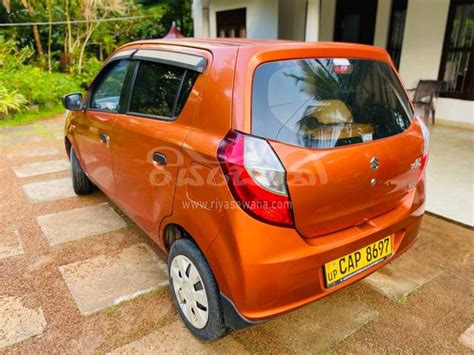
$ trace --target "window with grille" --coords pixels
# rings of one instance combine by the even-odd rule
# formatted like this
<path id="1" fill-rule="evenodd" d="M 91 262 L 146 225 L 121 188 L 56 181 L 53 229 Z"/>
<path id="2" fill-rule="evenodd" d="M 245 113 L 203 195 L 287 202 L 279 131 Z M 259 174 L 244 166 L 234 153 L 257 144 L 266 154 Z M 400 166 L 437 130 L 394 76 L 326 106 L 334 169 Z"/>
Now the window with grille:
<path id="1" fill-rule="evenodd" d="M 440 69 L 439 80 L 443 80 L 443 84 L 441 96 L 470 100 L 474 100 L 474 55 L 473 51 L 474 23 L 474 0 L 451 0 L 446 31 L 445 35 L 443 52 Z"/>

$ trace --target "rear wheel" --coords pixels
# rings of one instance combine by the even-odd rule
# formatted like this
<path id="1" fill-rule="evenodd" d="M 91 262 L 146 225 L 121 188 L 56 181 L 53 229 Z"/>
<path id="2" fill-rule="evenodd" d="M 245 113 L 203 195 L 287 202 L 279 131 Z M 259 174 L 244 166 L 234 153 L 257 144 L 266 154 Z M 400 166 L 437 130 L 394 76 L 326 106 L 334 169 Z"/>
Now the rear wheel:
<path id="1" fill-rule="evenodd" d="M 176 307 L 181 317 L 190 331 L 197 337 L 204 340 L 215 340 L 223 337 L 226 333 L 227 329 L 224 323 L 222 307 L 216 282 L 212 273 L 202 253 L 193 241 L 186 239 L 180 239 L 172 244 L 168 260 L 168 267 L 171 289 Z"/>
<path id="2" fill-rule="evenodd" d="M 86 175 L 81 166 L 73 148 L 71 147 L 70 155 L 72 172 L 73 188 L 77 195 L 87 195 L 93 193 L 93 184 Z"/>

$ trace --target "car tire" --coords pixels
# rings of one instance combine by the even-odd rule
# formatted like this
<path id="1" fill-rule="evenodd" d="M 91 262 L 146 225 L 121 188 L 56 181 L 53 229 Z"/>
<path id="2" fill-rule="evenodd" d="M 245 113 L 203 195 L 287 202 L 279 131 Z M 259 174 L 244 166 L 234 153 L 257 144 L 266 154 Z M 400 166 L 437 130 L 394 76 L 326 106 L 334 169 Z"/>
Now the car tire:
<path id="1" fill-rule="evenodd" d="M 93 184 L 86 175 L 81 166 L 75 152 L 71 146 L 70 154 L 72 175 L 73 186 L 74 192 L 78 195 L 88 195 L 92 193 L 94 188 Z"/>
<path id="2" fill-rule="evenodd" d="M 193 335 L 200 339 L 209 341 L 216 340 L 226 335 L 227 331 L 227 327 L 225 326 L 223 312 L 218 287 L 212 272 L 204 256 L 195 243 L 191 240 L 182 238 L 172 244 L 168 259 L 168 268 L 170 287 L 174 303 L 182 319 Z M 203 296 L 205 293 L 207 300 L 207 306 L 205 304 Z M 204 315 L 207 312 L 207 320 L 203 322 Z M 197 278 L 195 273 L 197 271 L 199 279 L 196 283 Z M 180 261 L 184 267 L 180 269 Z M 184 274 L 180 271 L 184 269 Z M 190 303 L 187 299 L 191 299 Z"/>

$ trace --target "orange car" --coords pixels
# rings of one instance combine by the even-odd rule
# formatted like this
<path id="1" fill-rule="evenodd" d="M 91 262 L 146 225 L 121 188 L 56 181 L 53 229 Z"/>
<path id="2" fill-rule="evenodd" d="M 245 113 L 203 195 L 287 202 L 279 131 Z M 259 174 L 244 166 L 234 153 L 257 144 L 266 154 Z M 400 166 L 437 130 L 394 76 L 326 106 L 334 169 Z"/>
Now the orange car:
<path id="1" fill-rule="evenodd" d="M 84 96 L 76 93 L 64 96 L 64 105 L 69 110 L 65 130 L 65 145 L 71 160 L 74 188 L 78 195 L 89 194 L 96 185 L 167 253 L 171 289 L 178 312 L 192 333 L 202 339 L 218 339 L 230 328 L 238 329 L 295 309 L 332 293 L 365 277 L 405 252 L 416 240 L 424 211 L 426 166 L 429 139 L 425 124 L 416 117 L 388 54 L 384 50 L 365 45 L 229 39 L 211 40 L 183 39 L 140 41 L 125 45 L 112 54 Z"/>

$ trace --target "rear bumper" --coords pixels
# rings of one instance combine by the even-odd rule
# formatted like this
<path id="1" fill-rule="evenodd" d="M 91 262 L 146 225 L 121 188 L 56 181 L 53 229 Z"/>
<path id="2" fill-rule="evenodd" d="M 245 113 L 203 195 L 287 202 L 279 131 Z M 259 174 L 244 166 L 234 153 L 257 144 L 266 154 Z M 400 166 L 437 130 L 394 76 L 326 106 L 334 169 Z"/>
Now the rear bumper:
<path id="1" fill-rule="evenodd" d="M 236 329 L 288 312 L 326 296 L 363 278 L 395 259 L 408 249 L 416 240 L 424 212 L 424 185 L 422 181 L 399 207 L 366 223 L 312 239 L 304 239 L 293 229 L 272 226 L 255 220 L 239 209 L 227 211 L 220 234 L 205 253 L 212 268 L 223 296 L 234 307 L 227 309 L 227 317 L 238 318 Z M 381 239 L 389 235 L 393 235 L 393 256 L 342 283 L 328 289 L 325 285 L 323 270 L 324 264 Z"/>

